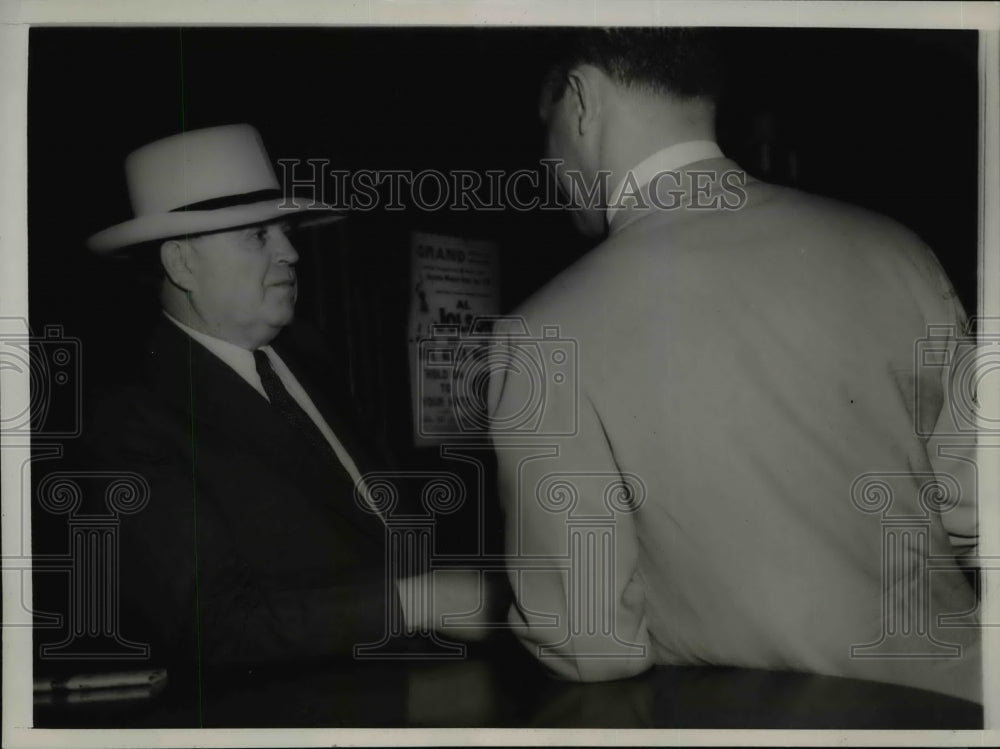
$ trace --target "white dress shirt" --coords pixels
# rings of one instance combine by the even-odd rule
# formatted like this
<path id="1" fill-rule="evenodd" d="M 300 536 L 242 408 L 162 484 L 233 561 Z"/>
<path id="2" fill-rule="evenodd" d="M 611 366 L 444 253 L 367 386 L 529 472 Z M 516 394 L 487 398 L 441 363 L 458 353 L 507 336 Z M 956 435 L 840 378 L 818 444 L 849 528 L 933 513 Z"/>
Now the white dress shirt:
<path id="1" fill-rule="evenodd" d="M 611 195 L 606 213 L 607 222 L 609 226 L 617 211 L 624 206 L 620 204 L 629 172 L 634 176 L 633 187 L 639 189 L 650 183 L 657 174 L 674 171 L 695 162 L 724 156 L 722 152 L 714 141 L 699 140 L 682 142 L 657 151 L 632 168 L 618 183 Z"/>

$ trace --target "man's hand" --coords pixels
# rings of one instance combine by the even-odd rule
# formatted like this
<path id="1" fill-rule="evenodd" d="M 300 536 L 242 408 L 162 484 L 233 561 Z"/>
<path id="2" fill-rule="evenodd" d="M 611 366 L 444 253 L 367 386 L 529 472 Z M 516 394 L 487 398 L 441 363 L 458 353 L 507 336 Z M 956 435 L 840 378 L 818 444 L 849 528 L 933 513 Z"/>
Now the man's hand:
<path id="1" fill-rule="evenodd" d="M 499 590 L 493 576 L 479 570 L 464 569 L 429 572 L 418 576 L 396 580 L 407 628 L 410 632 L 434 630 L 451 638 L 467 641 L 481 641 L 489 635 L 490 629 L 487 625 L 494 621 L 491 615 L 501 609 L 497 604 Z"/>

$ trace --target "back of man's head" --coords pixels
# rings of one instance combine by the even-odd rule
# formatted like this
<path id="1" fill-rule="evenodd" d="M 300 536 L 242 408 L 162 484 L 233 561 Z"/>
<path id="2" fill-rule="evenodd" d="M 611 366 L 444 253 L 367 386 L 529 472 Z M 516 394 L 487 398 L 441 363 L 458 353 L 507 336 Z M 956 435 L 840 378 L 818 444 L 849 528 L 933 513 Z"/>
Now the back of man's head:
<path id="1" fill-rule="evenodd" d="M 646 28 L 625 27 L 621 28 L 584 28 L 561 34 L 553 47 L 547 74 L 543 84 L 543 96 L 550 97 L 549 101 L 559 100 L 565 90 L 567 72 L 578 65 L 589 64 L 601 69 L 621 86 L 650 94 L 668 95 L 679 98 L 703 98 L 716 101 L 721 92 L 722 64 L 718 29 L 700 27 Z"/>

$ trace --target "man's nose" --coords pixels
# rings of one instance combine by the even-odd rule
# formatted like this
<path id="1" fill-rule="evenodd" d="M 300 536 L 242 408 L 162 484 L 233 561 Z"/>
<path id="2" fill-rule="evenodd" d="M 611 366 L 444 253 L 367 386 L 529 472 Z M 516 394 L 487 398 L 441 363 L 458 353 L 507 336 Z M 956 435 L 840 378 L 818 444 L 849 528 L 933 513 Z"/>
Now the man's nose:
<path id="1" fill-rule="evenodd" d="M 284 229 L 280 227 L 275 227 L 272 242 L 274 261 L 291 265 L 297 262 L 300 257 L 288 237 Z"/>

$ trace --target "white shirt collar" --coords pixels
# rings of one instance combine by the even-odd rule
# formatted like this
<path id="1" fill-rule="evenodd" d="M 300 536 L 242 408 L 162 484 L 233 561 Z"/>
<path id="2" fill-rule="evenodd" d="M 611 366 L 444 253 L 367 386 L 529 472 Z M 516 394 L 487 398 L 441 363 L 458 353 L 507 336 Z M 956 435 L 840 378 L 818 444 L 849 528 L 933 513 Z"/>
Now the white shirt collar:
<path id="1" fill-rule="evenodd" d="M 723 153 L 714 141 L 698 140 L 678 143 L 654 153 L 629 170 L 633 178 L 632 185 L 637 189 L 651 182 L 657 174 L 677 170 L 689 164 L 708 159 L 722 157 Z M 627 173 L 618 183 L 611 195 L 606 213 L 607 222 L 609 226 L 617 211 L 623 207 L 619 202 L 626 187 Z"/>
<path id="2" fill-rule="evenodd" d="M 252 352 L 222 339 L 217 338 L 197 330 L 179 321 L 164 310 L 163 314 L 171 322 L 221 360 L 238 374 L 259 393 L 266 398 L 265 392 L 256 368 Z M 271 354 L 269 346 L 260 347 L 269 357 L 273 361 L 275 357 Z"/>

